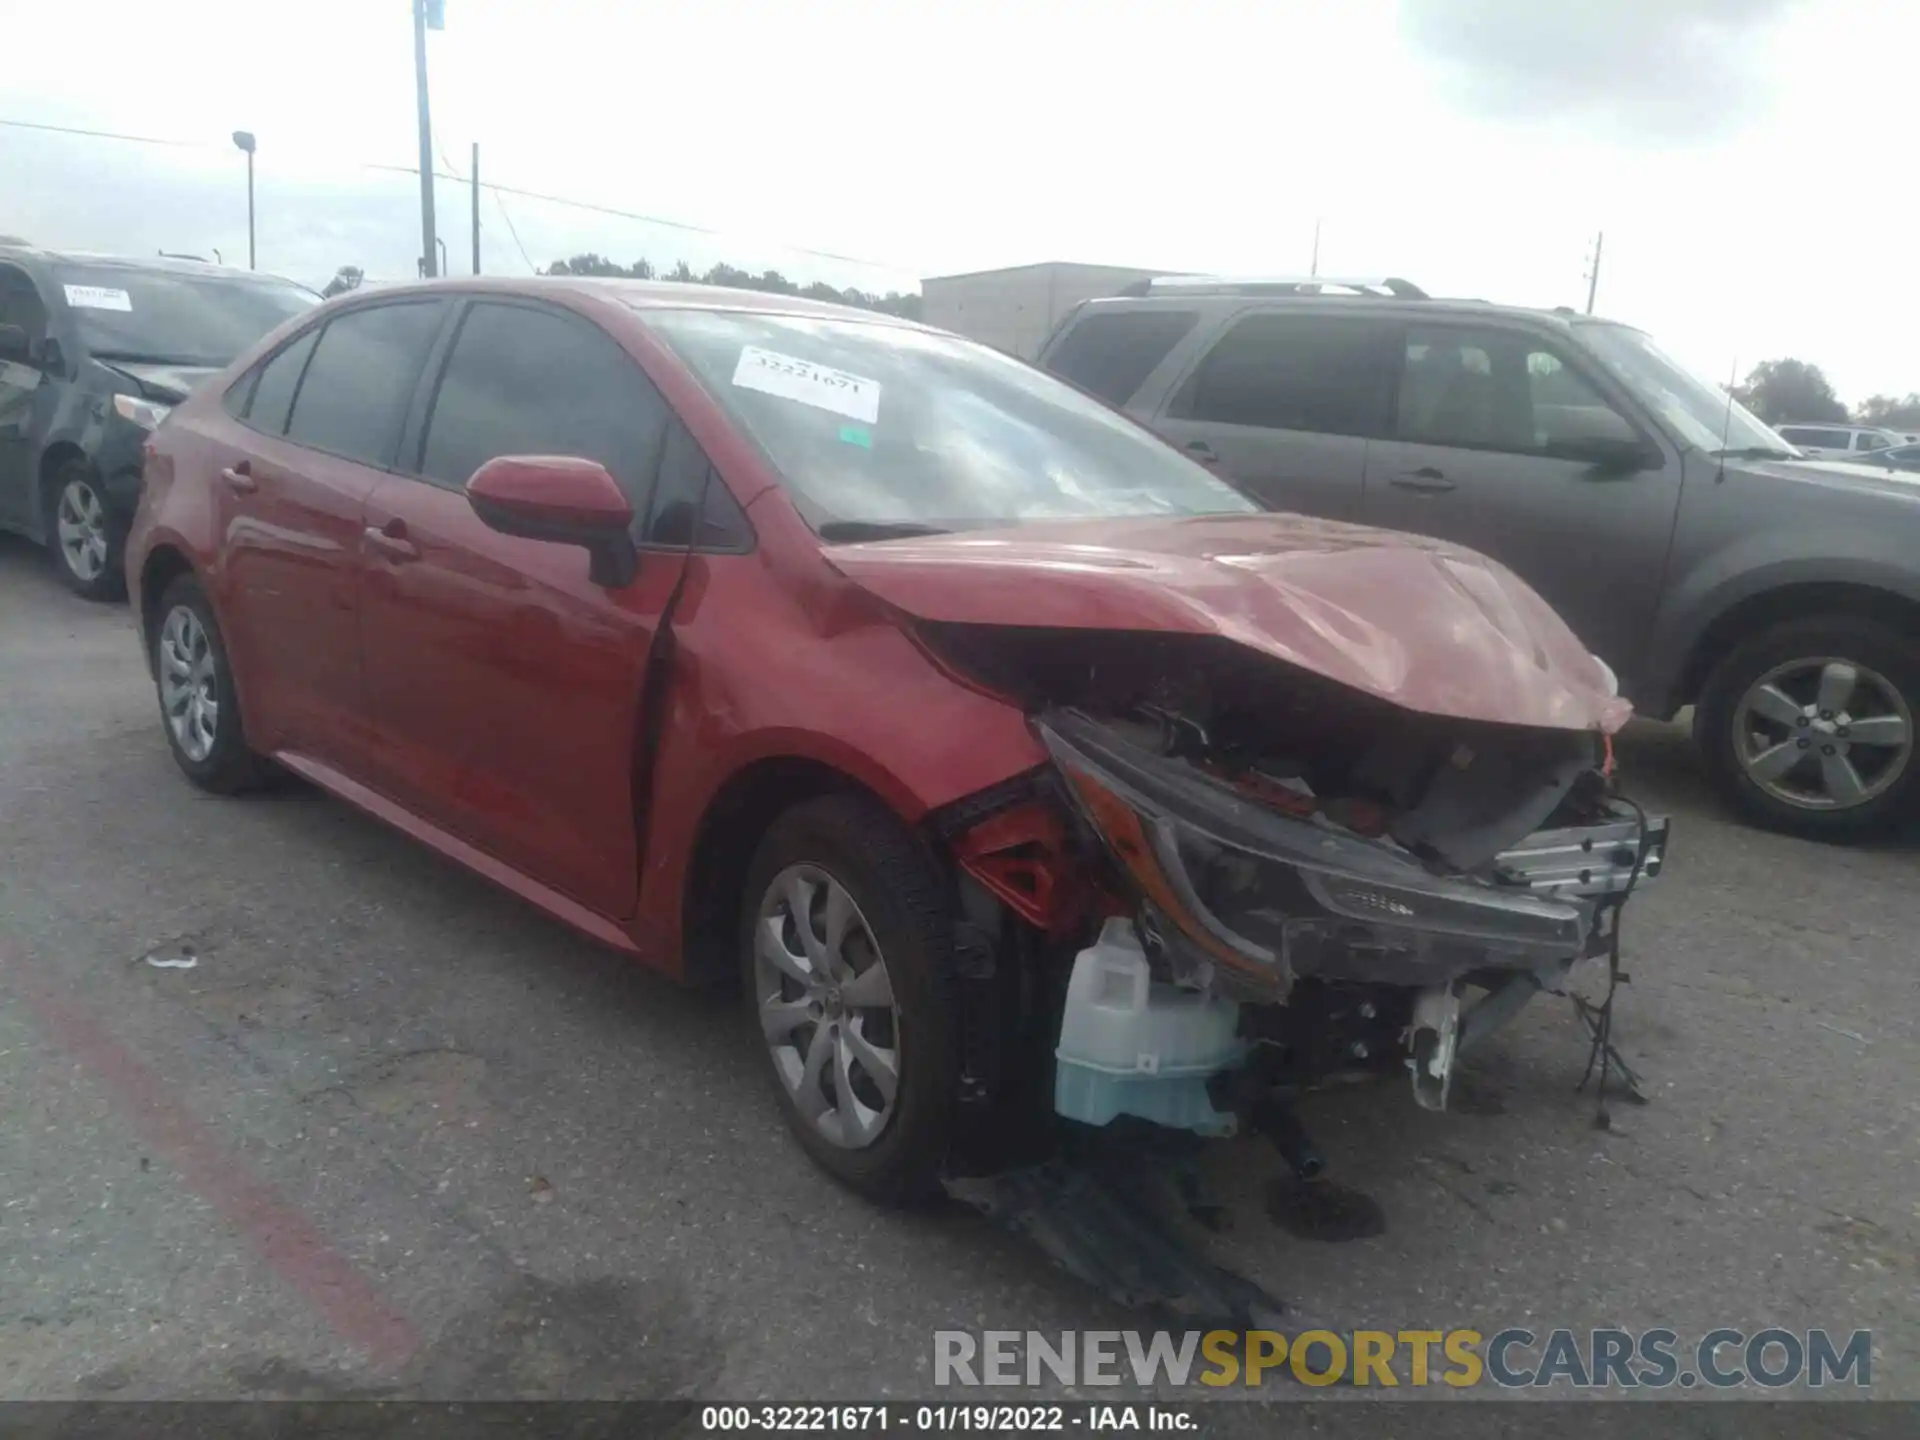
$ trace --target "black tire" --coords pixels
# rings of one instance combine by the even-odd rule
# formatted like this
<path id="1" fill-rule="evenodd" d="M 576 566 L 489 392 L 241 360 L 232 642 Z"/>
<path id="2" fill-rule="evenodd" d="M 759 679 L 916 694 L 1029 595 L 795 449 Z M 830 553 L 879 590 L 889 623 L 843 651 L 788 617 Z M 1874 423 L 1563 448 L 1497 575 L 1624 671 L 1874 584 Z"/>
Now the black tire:
<path id="1" fill-rule="evenodd" d="M 57 574 L 67 587 L 81 597 L 98 603 L 125 600 L 124 550 L 127 528 L 108 505 L 106 487 L 91 465 L 77 458 L 63 462 L 48 480 L 43 498 L 46 542 Z M 76 561 L 63 544 L 60 528 L 61 504 L 70 491 L 96 514 L 104 546 L 97 571 L 88 574 L 75 568 Z"/>
<path id="2" fill-rule="evenodd" d="M 272 773 L 268 762 L 247 747 L 239 703 L 217 619 L 196 577 L 184 574 L 166 586 L 152 617 L 153 668 L 163 731 L 176 763 L 194 784 L 216 794 L 234 794 L 262 785 Z M 197 757 L 184 748 L 168 710 L 167 693 L 169 623 L 177 609 L 189 612 L 205 639 L 212 666 L 210 675 L 217 716 L 213 725 L 211 749 Z"/>
<path id="3" fill-rule="evenodd" d="M 922 1201 L 937 1193 L 941 1170 L 951 1145 L 959 1078 L 957 1019 L 950 986 L 953 969 L 951 893 L 929 854 L 885 807 L 865 798 L 842 795 L 811 800 L 786 812 L 769 828 L 751 864 L 741 902 L 739 930 L 744 996 L 771 1087 L 796 1137 L 815 1161 L 842 1183 L 878 1204 L 899 1205 Z M 893 1108 L 877 1138 L 863 1148 L 845 1148 L 829 1139 L 800 1111 L 761 1036 L 755 957 L 756 924 L 772 883 L 793 865 L 815 866 L 843 887 L 857 907 L 887 968 L 897 1019 L 895 1038 L 899 1075 Z"/>
<path id="4" fill-rule="evenodd" d="M 1802 837 L 1846 843 L 1878 835 L 1914 813 L 1920 798 L 1920 756 L 1910 743 L 1899 772 L 1885 787 L 1862 802 L 1842 808 L 1810 808 L 1778 799 L 1748 775 L 1736 747 L 1735 720 L 1742 698 L 1771 671 L 1795 661 L 1832 657 L 1869 670 L 1898 692 L 1909 716 L 1920 716 L 1920 643 L 1890 626 L 1868 618 L 1836 615 L 1780 622 L 1740 641 L 1710 672 L 1695 708 L 1694 737 L 1714 786 L 1736 810 L 1758 825 Z M 1824 737 L 1817 732 L 1810 735 L 1811 755 L 1817 755 Z"/>

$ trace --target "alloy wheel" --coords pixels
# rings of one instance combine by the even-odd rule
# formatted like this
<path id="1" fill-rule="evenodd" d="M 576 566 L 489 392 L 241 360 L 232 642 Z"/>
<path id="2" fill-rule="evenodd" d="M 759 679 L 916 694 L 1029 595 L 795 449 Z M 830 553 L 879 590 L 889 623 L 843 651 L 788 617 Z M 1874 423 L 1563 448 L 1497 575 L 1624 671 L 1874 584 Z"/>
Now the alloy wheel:
<path id="1" fill-rule="evenodd" d="M 1844 658 L 1827 656 L 1797 659 L 1774 667 L 1749 686 L 1732 715 L 1734 753 L 1746 776 L 1768 796 L 1801 809 L 1846 810 L 1867 803 L 1891 788 L 1903 775 L 1912 758 L 1914 726 L 1908 703 L 1895 686 L 1876 670 Z"/>
<path id="2" fill-rule="evenodd" d="M 164 716 L 175 741 L 187 759 L 197 764 L 208 760 L 216 742 L 219 714 L 218 663 L 209 637 L 197 614 L 187 605 L 175 605 L 163 622 L 157 647 L 160 691 Z"/>
<path id="3" fill-rule="evenodd" d="M 87 583 L 95 581 L 106 568 L 109 546 L 104 508 L 93 486 L 85 479 L 75 478 L 67 481 L 60 490 L 55 509 L 57 539 L 64 562 L 77 579 Z"/>
<path id="4" fill-rule="evenodd" d="M 863 915 L 847 890 L 818 866 L 802 863 L 782 869 L 767 888 L 756 919 L 753 967 L 756 1005 L 774 1066 L 799 1113 L 832 1145 L 861 1150 L 880 1138 L 893 1114 L 900 1081 L 899 1017 L 885 960 Z"/>

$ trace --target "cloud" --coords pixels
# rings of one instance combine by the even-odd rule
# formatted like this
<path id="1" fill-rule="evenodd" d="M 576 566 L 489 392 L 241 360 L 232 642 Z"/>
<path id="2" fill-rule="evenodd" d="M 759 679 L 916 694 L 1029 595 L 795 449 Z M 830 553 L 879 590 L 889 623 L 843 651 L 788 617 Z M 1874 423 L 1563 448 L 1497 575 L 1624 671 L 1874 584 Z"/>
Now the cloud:
<path id="1" fill-rule="evenodd" d="M 1614 141 L 1691 141 L 1710 139 L 1734 130 L 1765 108 L 1770 89 L 1762 50 L 1771 29 L 1801 0 L 1401 0 L 1401 29 L 1414 51 L 1437 65 L 1451 97 L 1465 109 L 1507 119 L 1564 121 Z"/>

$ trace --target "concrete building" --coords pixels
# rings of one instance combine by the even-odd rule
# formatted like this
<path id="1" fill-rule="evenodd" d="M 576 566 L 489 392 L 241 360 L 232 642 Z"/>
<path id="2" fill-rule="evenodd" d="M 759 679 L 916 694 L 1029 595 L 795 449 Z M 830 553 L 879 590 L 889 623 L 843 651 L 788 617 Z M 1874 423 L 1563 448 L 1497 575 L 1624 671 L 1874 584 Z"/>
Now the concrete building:
<path id="1" fill-rule="evenodd" d="M 1133 283 L 1173 272 L 1059 262 L 1046 263 L 928 278 L 922 281 L 922 321 L 987 343 L 1024 359 L 1033 359 L 1061 319 L 1080 302 L 1114 294 Z"/>

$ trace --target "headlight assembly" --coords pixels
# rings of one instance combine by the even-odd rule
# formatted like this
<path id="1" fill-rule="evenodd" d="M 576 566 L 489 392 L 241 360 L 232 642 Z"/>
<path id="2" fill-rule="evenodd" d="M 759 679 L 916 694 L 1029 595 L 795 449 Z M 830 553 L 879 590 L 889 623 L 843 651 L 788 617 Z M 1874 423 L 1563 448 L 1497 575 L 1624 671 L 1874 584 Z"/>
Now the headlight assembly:
<path id="1" fill-rule="evenodd" d="M 1320 820 L 1291 817 L 1260 804 L 1187 764 L 1140 751 L 1080 714 L 1065 712 L 1046 715 L 1039 732 L 1068 781 L 1082 812 L 1148 902 L 1208 958 L 1263 989 L 1284 989 L 1295 976 L 1311 975 L 1423 985 L 1486 966 L 1531 967 L 1581 954 L 1590 925 L 1591 907 L 1462 877 L 1432 873 L 1400 847 L 1360 836 Z"/>
<path id="2" fill-rule="evenodd" d="M 114 395 L 113 408 L 117 414 L 145 431 L 153 431 L 170 413 L 172 406 L 127 395 Z"/>

